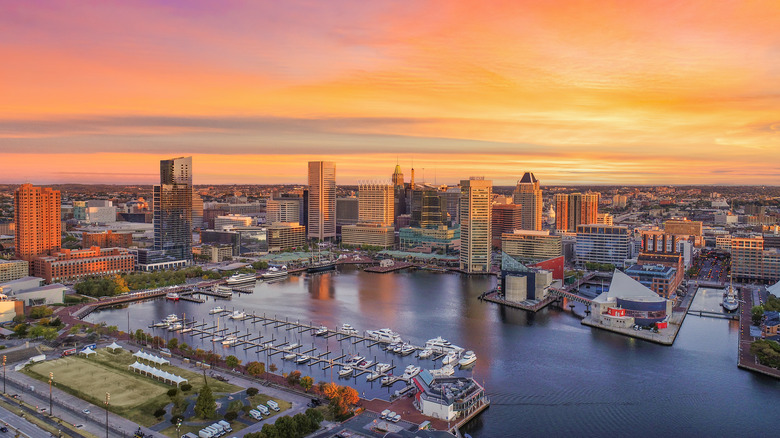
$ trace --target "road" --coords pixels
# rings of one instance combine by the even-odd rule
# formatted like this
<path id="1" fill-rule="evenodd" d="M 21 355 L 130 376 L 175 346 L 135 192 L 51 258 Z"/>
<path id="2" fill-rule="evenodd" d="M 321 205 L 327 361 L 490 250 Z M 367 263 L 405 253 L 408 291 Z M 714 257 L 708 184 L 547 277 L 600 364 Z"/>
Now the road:
<path id="1" fill-rule="evenodd" d="M 31 438 L 49 438 L 50 434 L 47 432 L 40 429 L 25 419 L 20 417 L 17 413 L 13 413 L 2 407 L 0 407 L 0 422 L 9 425 L 9 436 L 14 433 L 14 429 Z"/>

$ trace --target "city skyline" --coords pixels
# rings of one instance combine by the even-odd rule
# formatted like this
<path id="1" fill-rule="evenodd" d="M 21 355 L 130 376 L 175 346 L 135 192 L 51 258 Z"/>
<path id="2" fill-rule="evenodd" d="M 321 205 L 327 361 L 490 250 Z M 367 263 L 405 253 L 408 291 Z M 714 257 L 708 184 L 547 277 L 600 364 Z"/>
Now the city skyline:
<path id="1" fill-rule="evenodd" d="M 290 2 L 245 4 L 176 3 L 24 4 L 2 7 L 0 32 L 7 68 L 0 72 L 0 87 L 6 104 L 0 112 L 0 157 L 6 166 L 0 183 L 155 183 L 155 162 L 170 156 L 190 155 L 203 164 L 194 184 L 305 183 L 307 161 L 333 161 L 339 164 L 339 184 L 353 184 L 364 178 L 389 177 L 398 158 L 406 172 L 414 161 L 418 180 L 456 182 L 475 173 L 491 178 L 496 186 L 511 185 L 528 169 L 550 185 L 605 184 L 680 184 L 779 185 L 780 167 L 766 158 L 780 148 L 775 111 L 780 99 L 777 84 L 780 6 L 772 2 L 712 4 L 703 2 L 647 4 L 618 2 L 539 4 L 531 2 L 496 3 L 488 7 L 471 2 L 353 3 L 340 1 L 316 4 Z"/>

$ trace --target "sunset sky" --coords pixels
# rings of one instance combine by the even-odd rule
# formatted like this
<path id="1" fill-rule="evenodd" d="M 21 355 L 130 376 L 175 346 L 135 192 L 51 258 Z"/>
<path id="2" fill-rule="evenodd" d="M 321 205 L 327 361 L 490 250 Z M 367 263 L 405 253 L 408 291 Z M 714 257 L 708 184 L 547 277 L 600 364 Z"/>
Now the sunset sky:
<path id="1" fill-rule="evenodd" d="M 306 183 L 306 160 L 335 160 L 339 185 L 363 179 L 389 179 L 398 158 L 407 176 L 413 159 L 418 180 L 445 183 L 480 174 L 500 185 L 511 185 L 526 171 L 533 171 L 543 184 L 780 184 L 780 1 L 338 1 L 21 1 L 0 3 L 0 182 L 153 183 L 159 179 L 159 159 L 193 154 L 195 184 L 250 183 Z"/>

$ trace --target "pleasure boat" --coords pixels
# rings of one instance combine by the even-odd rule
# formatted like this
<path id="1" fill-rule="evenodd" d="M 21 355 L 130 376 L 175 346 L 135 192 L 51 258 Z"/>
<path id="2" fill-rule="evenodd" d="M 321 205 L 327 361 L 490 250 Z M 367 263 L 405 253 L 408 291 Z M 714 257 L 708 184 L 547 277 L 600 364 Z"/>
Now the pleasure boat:
<path id="1" fill-rule="evenodd" d="M 214 314 L 221 313 L 225 311 L 225 309 L 220 306 L 219 306 L 212 308 L 209 312 L 209 314 Z"/>
<path id="2" fill-rule="evenodd" d="M 361 362 L 360 362 L 359 366 L 363 368 L 367 368 L 371 367 L 374 363 L 374 361 L 372 360 L 366 360 Z"/>
<path id="3" fill-rule="evenodd" d="M 189 326 L 188 326 L 181 329 L 180 333 L 187 333 L 193 331 L 193 327 Z"/>
<path id="4" fill-rule="evenodd" d="M 242 320 L 247 317 L 245 312 L 236 310 L 228 317 L 231 319 L 238 320 Z"/>
<path id="5" fill-rule="evenodd" d="M 361 356 L 357 355 L 354 355 L 350 357 L 350 358 L 346 363 L 346 364 L 351 366 L 355 366 L 364 360 L 365 358 Z"/>
<path id="6" fill-rule="evenodd" d="M 384 329 L 372 330 L 367 330 L 366 333 L 367 337 L 383 343 L 397 343 L 402 342 L 401 337 L 390 329 L 388 328 L 382 328 Z"/>
<path id="7" fill-rule="evenodd" d="M 390 370 L 391 369 L 391 365 L 389 364 L 381 363 L 377 363 L 375 367 L 376 371 L 380 373 L 384 373 Z"/>
<path id="8" fill-rule="evenodd" d="M 177 322 L 168 327 L 168 330 L 171 331 L 181 330 L 183 327 L 183 325 L 181 323 Z"/>
<path id="9" fill-rule="evenodd" d="M 298 364 L 304 364 L 308 362 L 311 358 L 310 356 L 306 355 L 301 355 L 295 362 Z"/>
<path id="10" fill-rule="evenodd" d="M 429 358 L 433 355 L 433 351 L 431 349 L 427 349 L 427 348 L 421 351 L 418 356 L 421 359 L 425 359 Z"/>
<path id="11" fill-rule="evenodd" d="M 234 274 L 226 280 L 226 284 L 231 286 L 247 284 L 256 282 L 257 279 L 255 274 Z"/>
<path id="12" fill-rule="evenodd" d="M 294 359 L 298 356 L 294 353 L 289 353 L 283 356 L 284 361 L 285 360 L 296 360 Z"/>
<path id="13" fill-rule="evenodd" d="M 327 334 L 328 332 L 328 328 L 325 326 L 320 326 L 315 332 L 315 336 L 323 336 Z"/>
<path id="14" fill-rule="evenodd" d="M 341 377 L 350 377 L 353 371 L 352 367 L 347 365 L 338 371 L 338 375 Z"/>
<path id="15" fill-rule="evenodd" d="M 455 369 L 453 365 L 446 365 L 439 369 L 430 370 L 430 372 L 431 376 L 436 377 L 444 377 L 453 375 L 455 371 Z"/>
<path id="16" fill-rule="evenodd" d="M 383 374 L 375 371 L 369 374 L 367 374 L 366 379 L 368 381 L 373 381 L 378 379 L 383 376 Z"/>
<path id="17" fill-rule="evenodd" d="M 388 375 L 382 378 L 381 380 L 381 384 L 384 386 L 388 386 L 392 384 L 395 379 L 393 375 L 392 374 L 388 374 Z"/>
<path id="18" fill-rule="evenodd" d="M 402 344 L 399 342 L 397 343 L 389 344 L 383 348 L 387 351 L 393 352 L 395 347 L 396 347 Z"/>
<path id="19" fill-rule="evenodd" d="M 155 327 L 164 328 L 169 326 L 170 325 L 168 322 L 164 321 L 159 321 L 161 322 L 154 323 L 150 326 L 153 327 Z"/>
<path id="20" fill-rule="evenodd" d="M 261 278 L 266 279 L 271 279 L 283 277 L 288 275 L 287 268 L 286 266 L 282 266 L 281 269 L 274 267 L 269 268 L 267 271 L 261 274 Z"/>
<path id="21" fill-rule="evenodd" d="M 180 320 L 180 318 L 175 314 L 170 314 L 164 318 L 163 321 L 169 324 L 171 324 L 176 322 Z"/>
<path id="22" fill-rule="evenodd" d="M 290 351 L 300 347 L 301 345 L 297 343 L 293 343 L 288 345 L 283 348 L 285 350 Z"/>
<path id="23" fill-rule="evenodd" d="M 238 338 L 234 335 L 228 335 L 222 342 L 223 346 L 230 346 L 234 345 L 238 342 Z"/>
<path id="24" fill-rule="evenodd" d="M 403 344 L 397 344 L 393 347 L 392 351 L 397 354 L 400 354 L 404 346 Z"/>
<path id="25" fill-rule="evenodd" d="M 175 292 L 168 292 L 166 295 L 166 299 L 174 301 L 178 301 L 180 298 L 179 294 Z"/>
<path id="26" fill-rule="evenodd" d="M 454 352 L 460 354 L 464 350 L 463 348 L 453 344 L 439 336 L 439 337 L 428 340 L 425 345 L 425 348 L 433 350 L 435 352 L 445 353 Z"/>
<path id="27" fill-rule="evenodd" d="M 477 359 L 476 354 L 472 351 L 467 351 L 463 356 L 458 362 L 458 365 L 462 368 L 466 367 L 473 364 L 476 360 Z"/>
<path id="28" fill-rule="evenodd" d="M 420 373 L 421 369 L 420 367 L 413 365 L 408 365 L 404 371 L 403 379 L 408 380 Z"/>
<path id="29" fill-rule="evenodd" d="M 359 332 L 353 328 L 350 324 L 344 323 L 346 324 L 343 324 L 339 331 L 343 334 L 350 335 L 355 335 Z"/>
<path id="30" fill-rule="evenodd" d="M 444 365 L 454 364 L 458 361 L 459 357 L 456 353 L 452 352 L 450 353 L 444 357 L 443 362 Z"/>
<path id="31" fill-rule="evenodd" d="M 401 349 L 399 353 L 403 356 L 409 355 L 415 351 L 415 347 L 411 345 L 407 344 L 404 344 Z"/>

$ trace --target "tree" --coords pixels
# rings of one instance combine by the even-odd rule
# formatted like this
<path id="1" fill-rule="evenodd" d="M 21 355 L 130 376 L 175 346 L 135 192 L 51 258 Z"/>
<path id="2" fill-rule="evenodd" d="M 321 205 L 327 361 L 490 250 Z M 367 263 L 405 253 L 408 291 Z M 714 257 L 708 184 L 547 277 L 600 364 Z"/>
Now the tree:
<path id="1" fill-rule="evenodd" d="M 22 337 L 26 335 L 27 334 L 28 326 L 27 324 L 18 324 L 13 329 L 15 333 L 18 337 Z"/>
<path id="2" fill-rule="evenodd" d="M 254 361 L 247 363 L 246 369 L 249 374 L 254 377 L 257 377 L 261 375 L 265 372 L 265 364 L 260 362 Z"/>
<path id="3" fill-rule="evenodd" d="M 167 346 L 170 349 L 176 349 L 179 345 L 179 341 L 177 338 L 173 337 L 168 341 Z"/>
<path id="4" fill-rule="evenodd" d="M 753 306 L 751 310 L 751 316 L 752 324 L 757 326 L 761 324 L 762 318 L 763 320 L 764 308 L 761 306 Z"/>
<path id="5" fill-rule="evenodd" d="M 210 419 L 215 415 L 216 409 L 216 402 L 206 379 L 204 370 L 204 385 L 198 395 L 195 406 L 195 413 L 197 417 L 204 419 Z"/>
<path id="6" fill-rule="evenodd" d="M 252 387 L 248 388 L 246 390 L 247 395 L 250 397 L 257 395 L 259 391 L 258 388 Z"/>
<path id="7" fill-rule="evenodd" d="M 42 306 L 36 306 L 32 307 L 29 313 L 29 317 L 32 319 L 37 319 L 46 317 L 53 314 L 53 310 L 48 307 L 44 305 Z"/>
<path id="8" fill-rule="evenodd" d="M 271 363 L 271 365 L 269 367 L 269 371 L 273 373 L 276 371 L 277 371 L 278 367 L 273 363 Z"/>
<path id="9" fill-rule="evenodd" d="M 290 372 L 288 376 L 287 375 L 287 380 L 290 385 L 294 385 L 300 382 L 301 376 L 301 372 L 297 370 L 293 370 L 295 371 Z"/>
<path id="10" fill-rule="evenodd" d="M 307 393 L 313 386 L 313 382 L 314 384 L 313 378 L 309 376 L 305 376 L 300 379 L 300 383 L 303 388 Z"/>
<path id="11" fill-rule="evenodd" d="M 238 366 L 241 362 L 237 357 L 233 355 L 230 355 L 225 358 L 226 365 L 231 368 L 234 368 Z"/>
<path id="12" fill-rule="evenodd" d="M 341 386 L 334 383 L 326 384 L 325 391 L 326 396 L 330 401 L 330 408 L 335 418 L 342 417 L 349 413 L 353 406 L 359 402 L 359 396 L 356 390 L 348 386 Z"/>

